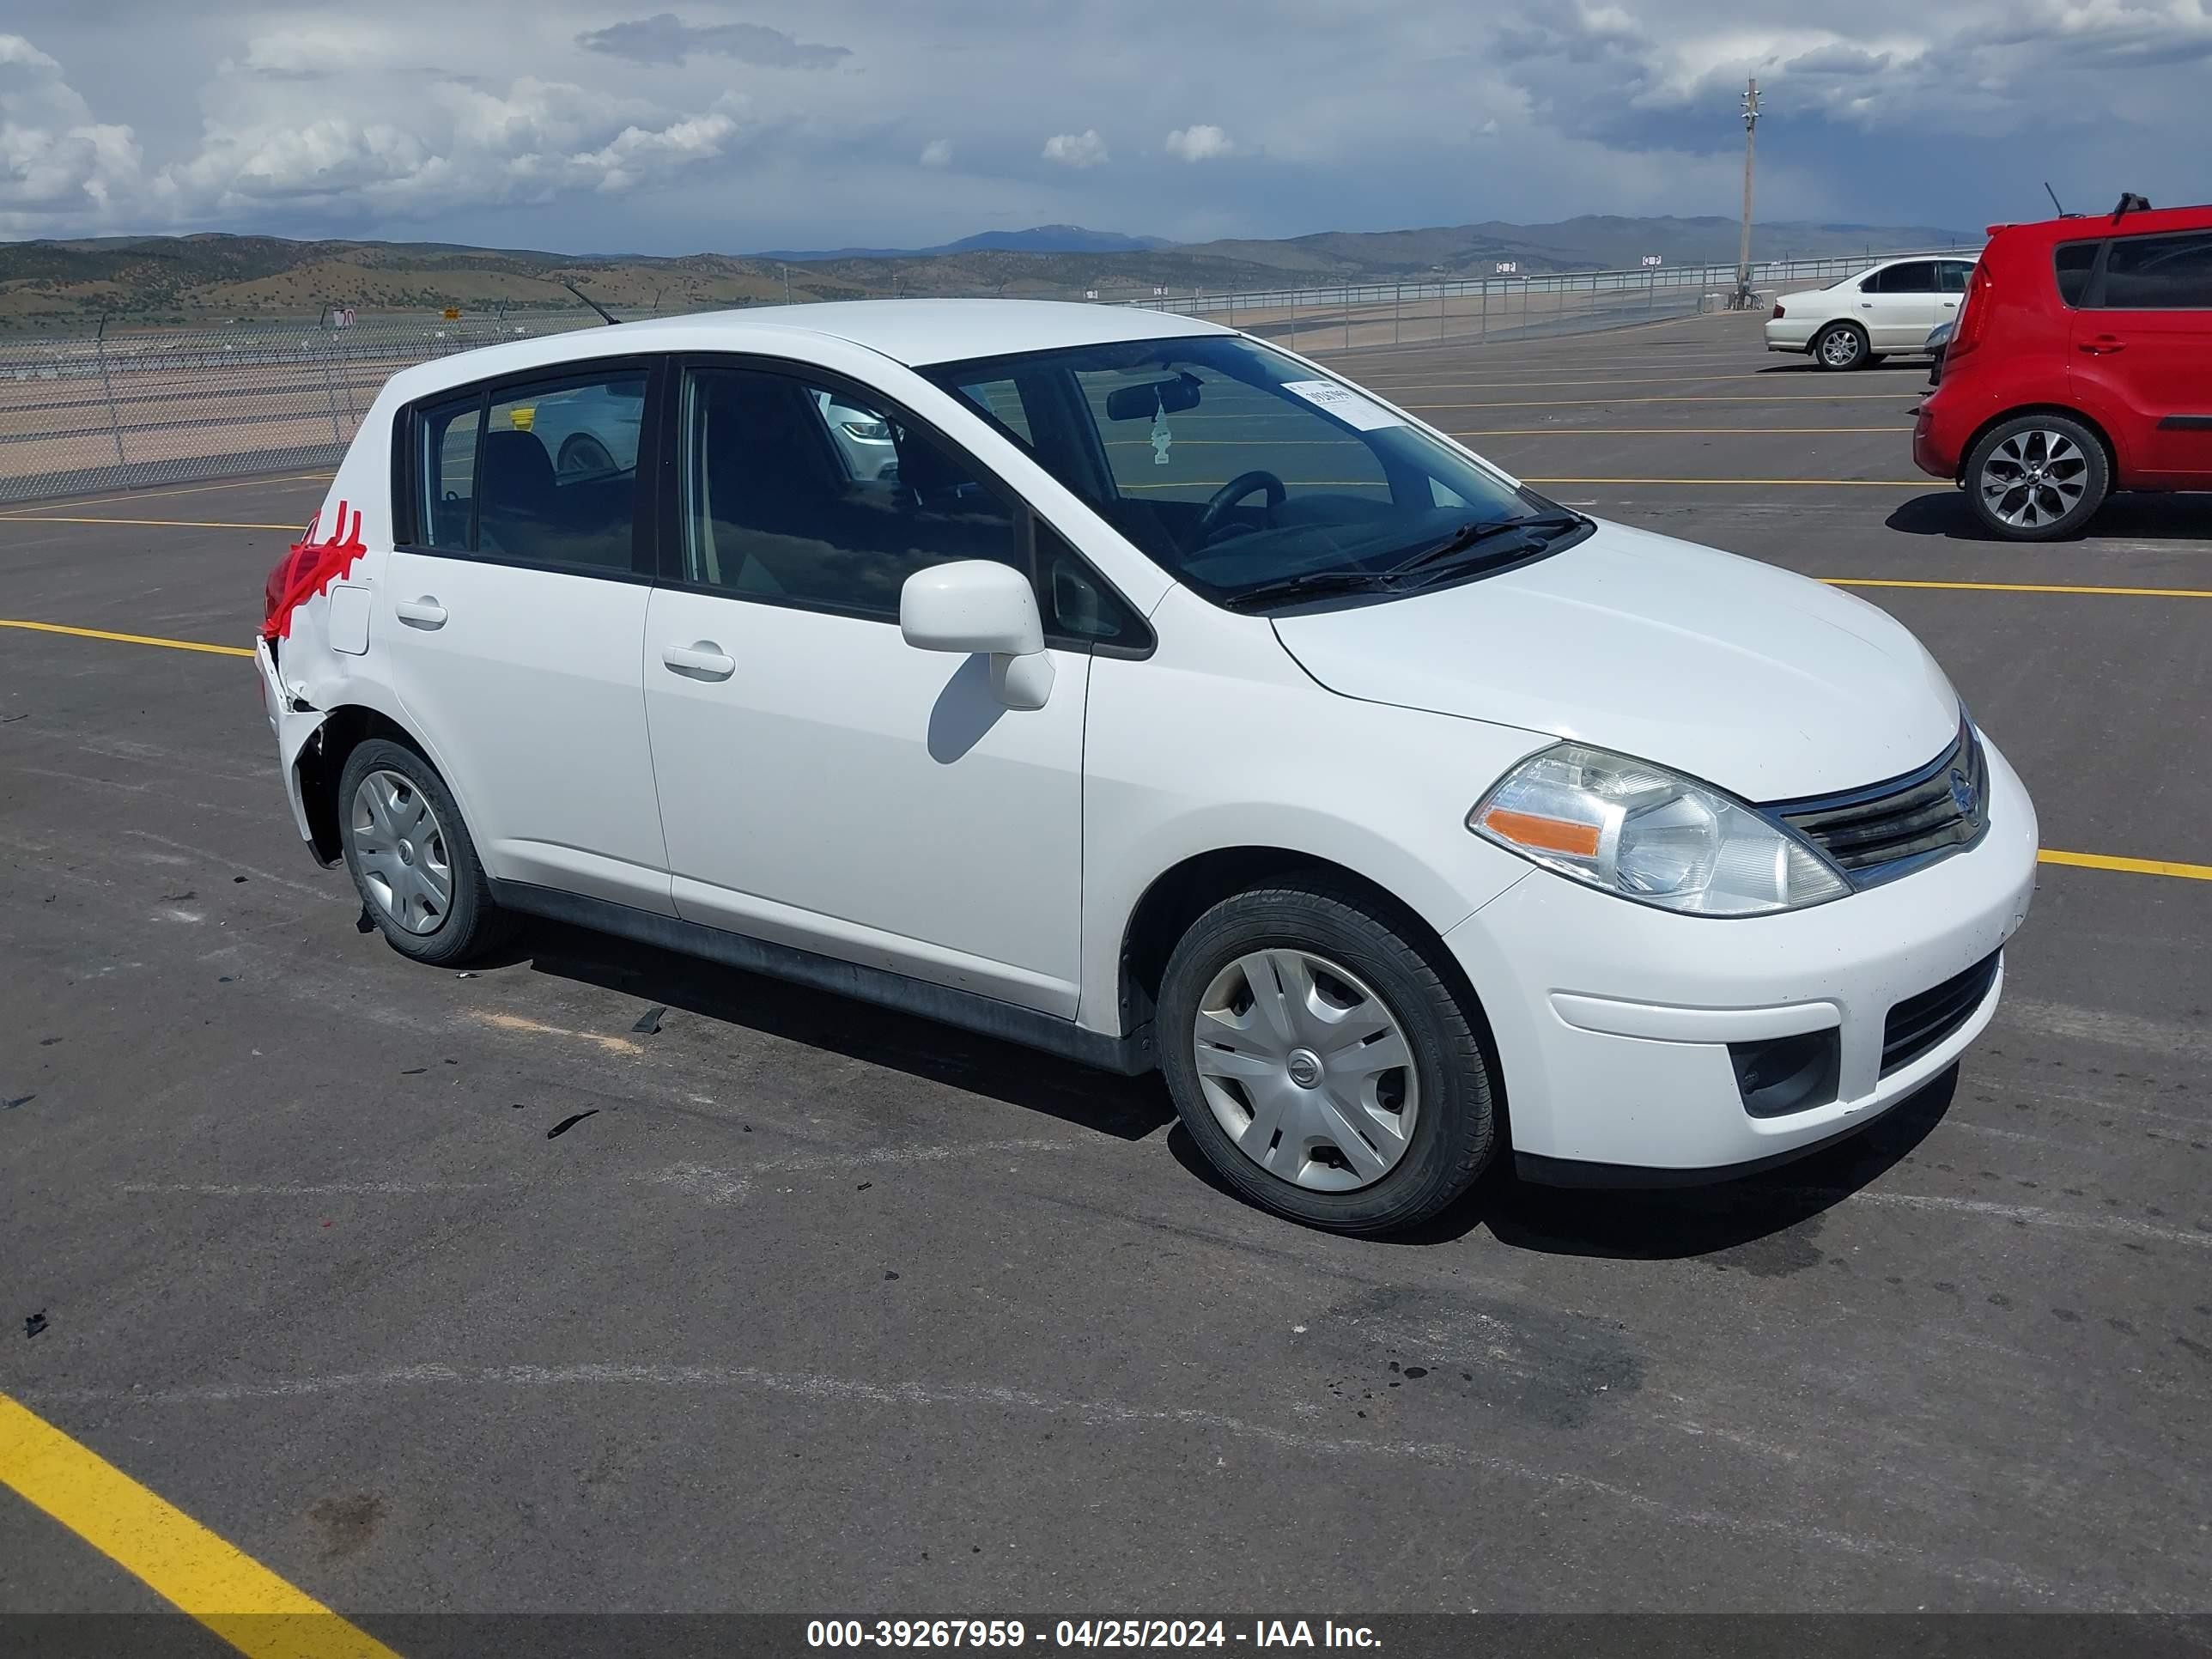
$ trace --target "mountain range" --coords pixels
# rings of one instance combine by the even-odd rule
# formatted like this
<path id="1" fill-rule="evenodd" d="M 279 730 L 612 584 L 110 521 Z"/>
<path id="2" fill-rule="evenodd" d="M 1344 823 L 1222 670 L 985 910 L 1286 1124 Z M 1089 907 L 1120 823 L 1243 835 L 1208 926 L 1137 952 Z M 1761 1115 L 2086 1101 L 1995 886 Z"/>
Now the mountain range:
<path id="1" fill-rule="evenodd" d="M 361 314 L 572 308 L 571 281 L 620 315 L 811 300 L 996 294 L 1013 297 L 1146 297 L 1157 293 L 1246 291 L 1334 282 L 1383 283 L 1487 275 L 1509 260 L 1522 273 L 1631 268 L 1655 255 L 1669 264 L 1733 262 L 1739 227 L 1726 218 L 1583 216 L 1541 225 L 1498 222 L 1380 232 L 1325 232 L 1283 240 L 1225 239 L 1188 245 L 1065 225 L 988 232 L 933 247 L 654 257 L 483 248 L 453 244 L 297 240 L 223 234 L 0 242 L 0 330 L 72 333 L 108 316 L 111 326 L 315 318 L 329 307 L 355 307 Z M 1753 257 L 1828 256 L 1975 244 L 1979 237 L 1938 227 L 1784 222 L 1754 227 Z"/>

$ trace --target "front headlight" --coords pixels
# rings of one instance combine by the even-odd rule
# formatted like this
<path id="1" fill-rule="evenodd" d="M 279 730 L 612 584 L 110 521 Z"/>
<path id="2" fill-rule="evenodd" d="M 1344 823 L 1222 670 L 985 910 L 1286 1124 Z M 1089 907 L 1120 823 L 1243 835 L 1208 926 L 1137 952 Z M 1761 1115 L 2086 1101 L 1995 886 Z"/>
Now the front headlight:
<path id="1" fill-rule="evenodd" d="M 1807 845 L 1735 799 L 1660 766 L 1570 742 L 1534 755 L 1516 766 L 1468 813 L 1468 829 L 1552 870 L 1610 893 L 1680 912 L 1723 917 L 1768 914 L 1825 902 L 1851 891 L 1848 883 Z"/>

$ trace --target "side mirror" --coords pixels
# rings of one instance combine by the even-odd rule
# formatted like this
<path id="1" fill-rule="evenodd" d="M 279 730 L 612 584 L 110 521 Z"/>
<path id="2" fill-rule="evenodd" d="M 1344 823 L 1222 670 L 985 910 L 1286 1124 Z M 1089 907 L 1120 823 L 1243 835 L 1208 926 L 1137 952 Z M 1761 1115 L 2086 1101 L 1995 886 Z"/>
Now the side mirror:
<path id="1" fill-rule="evenodd" d="M 1030 580 L 1012 567 L 989 560 L 962 560 L 929 568 L 912 574 L 902 586 L 900 627 L 906 642 L 921 649 L 989 656 L 993 689 L 1009 708 L 1035 709 L 1044 706 L 1054 680 L 1053 663 L 1045 651 L 1041 618 Z"/>

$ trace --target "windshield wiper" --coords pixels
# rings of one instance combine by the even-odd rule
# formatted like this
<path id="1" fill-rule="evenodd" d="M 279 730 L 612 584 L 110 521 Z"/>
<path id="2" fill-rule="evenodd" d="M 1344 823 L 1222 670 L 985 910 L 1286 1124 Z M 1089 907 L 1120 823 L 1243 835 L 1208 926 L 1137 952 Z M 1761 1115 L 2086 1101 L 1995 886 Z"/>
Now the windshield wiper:
<path id="1" fill-rule="evenodd" d="M 1508 520 L 1475 521 L 1464 526 L 1448 539 L 1416 553 L 1390 568 L 1389 575 L 1401 576 L 1416 570 L 1431 567 L 1496 537 L 1516 531 L 1548 529 L 1559 532 L 1578 528 L 1586 522 L 1580 515 L 1569 513 L 1535 514 Z"/>
<path id="2" fill-rule="evenodd" d="M 1298 574 L 1259 585 L 1228 598 L 1224 603 L 1231 609 L 1243 610 L 1249 606 L 1285 601 L 1331 592 L 1364 591 L 1389 591 L 1395 586 L 1392 572 L 1352 569 L 1323 569 Z"/>

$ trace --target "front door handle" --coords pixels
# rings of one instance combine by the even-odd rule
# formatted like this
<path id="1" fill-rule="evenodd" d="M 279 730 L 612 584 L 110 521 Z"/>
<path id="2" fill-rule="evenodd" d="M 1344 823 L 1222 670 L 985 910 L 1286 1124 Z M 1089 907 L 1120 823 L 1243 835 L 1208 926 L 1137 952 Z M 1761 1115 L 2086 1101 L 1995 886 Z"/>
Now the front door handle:
<path id="1" fill-rule="evenodd" d="M 688 678 L 710 681 L 727 680 L 734 674 L 735 660 L 723 653 L 718 644 L 710 641 L 699 641 L 688 647 L 673 645 L 665 647 L 662 654 L 664 663 L 670 670 Z"/>
<path id="2" fill-rule="evenodd" d="M 2106 355 L 2124 349 L 2126 343 L 2117 337 L 2108 334 L 2102 334 L 2087 340 L 2077 342 L 2078 349 L 2090 355 Z"/>
<path id="3" fill-rule="evenodd" d="M 440 629 L 447 622 L 448 613 L 434 596 L 424 596 L 416 600 L 395 602 L 395 611 L 399 620 L 412 626 L 429 629 Z"/>

